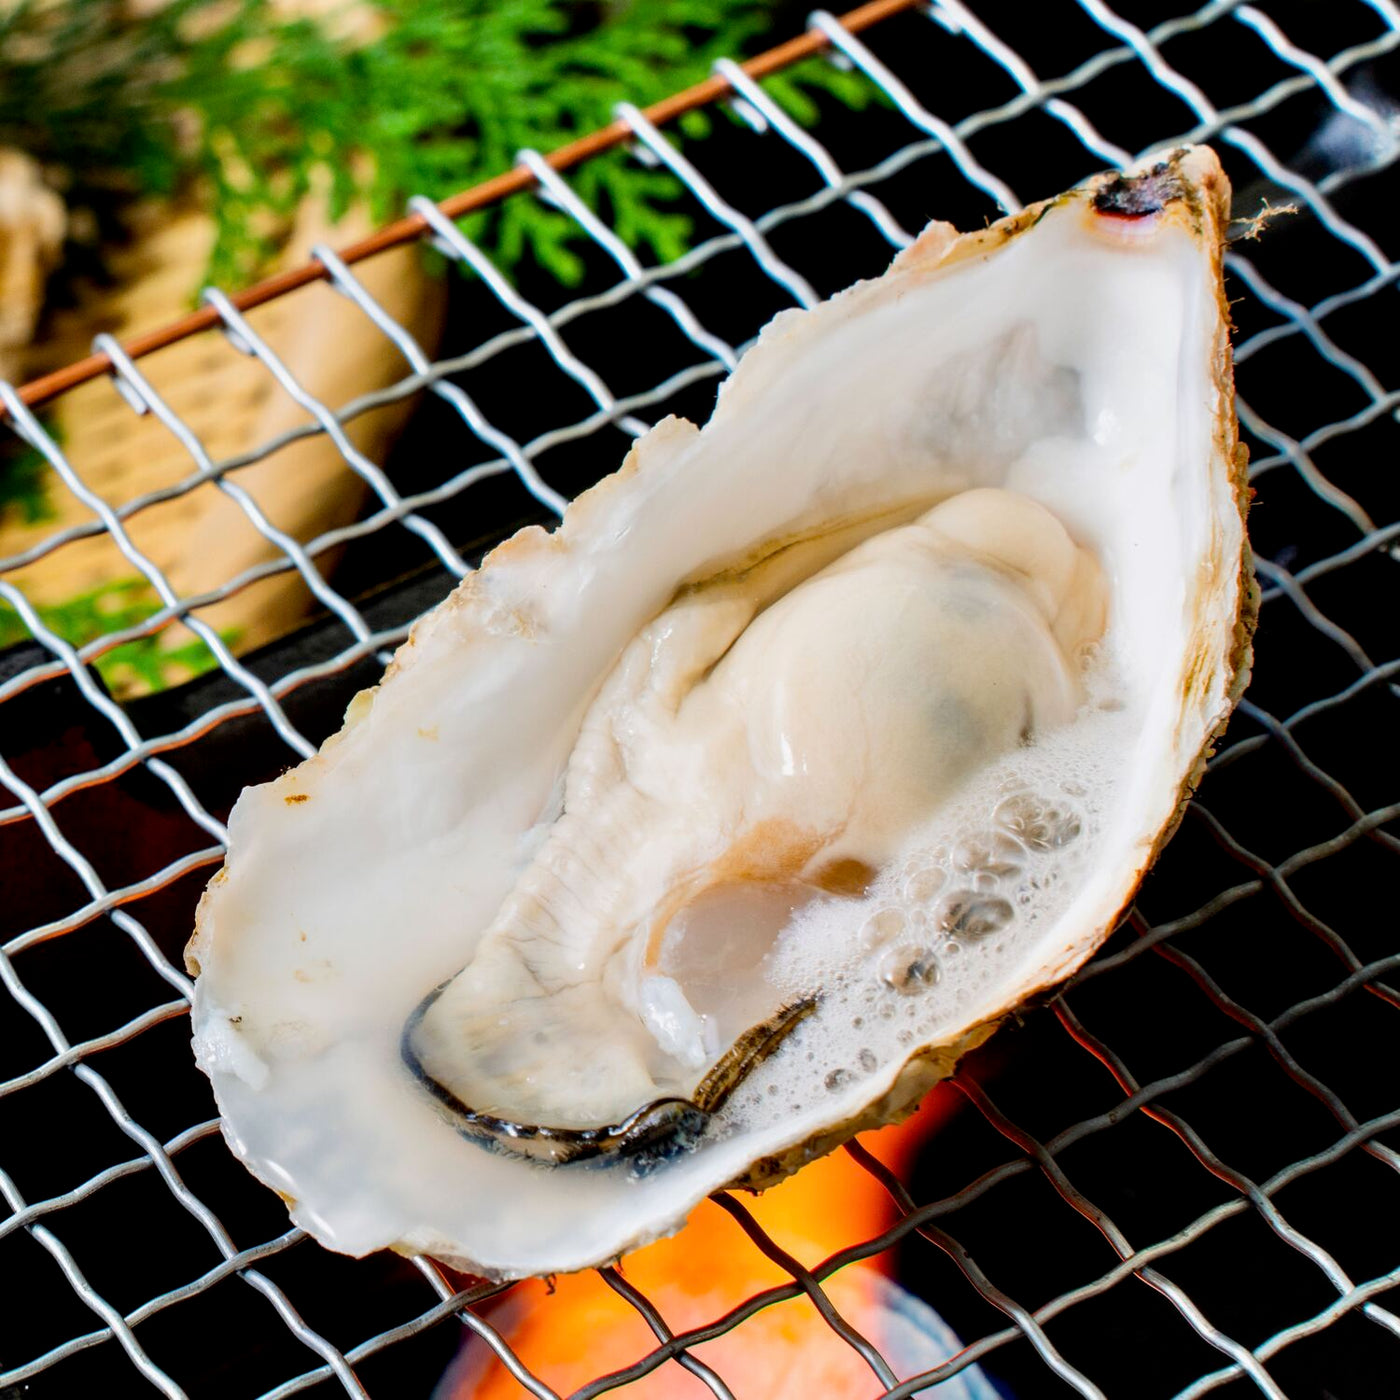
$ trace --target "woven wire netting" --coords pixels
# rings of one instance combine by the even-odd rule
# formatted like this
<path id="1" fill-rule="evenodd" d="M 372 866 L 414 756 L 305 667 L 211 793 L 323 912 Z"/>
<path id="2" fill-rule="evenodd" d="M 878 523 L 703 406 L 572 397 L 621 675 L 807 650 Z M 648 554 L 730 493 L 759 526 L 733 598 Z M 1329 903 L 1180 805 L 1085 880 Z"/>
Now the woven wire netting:
<path id="1" fill-rule="evenodd" d="M 449 351 L 431 360 L 327 250 L 329 282 L 299 296 L 349 296 L 405 358 L 400 382 L 356 403 L 318 403 L 226 296 L 208 293 L 224 325 L 220 353 L 253 355 L 307 413 L 305 426 L 234 460 L 216 461 L 164 402 L 158 356 L 139 366 L 110 341 L 112 392 L 162 422 L 189 450 L 189 476 L 175 488 L 110 507 L 12 389 L 0 387 L 12 426 L 94 518 L 0 564 L 0 596 L 21 614 L 33 639 L 0 655 L 0 980 L 0 1184 L 9 1212 L 0 1222 L 0 1391 L 59 1396 L 89 1384 L 188 1394 L 426 1394 L 465 1334 L 496 1350 L 529 1394 L 551 1395 L 475 1306 L 501 1290 L 467 1287 L 426 1260 L 346 1259 L 319 1249 L 230 1157 L 189 1050 L 183 944 L 238 788 L 309 755 L 422 610 L 444 595 L 484 546 L 526 520 L 543 519 L 619 461 L 630 437 L 669 411 L 704 421 L 718 381 L 769 316 L 874 273 L 932 215 L 969 227 L 1169 142 L 1211 141 L 1231 174 L 1240 217 L 1292 205 L 1228 254 L 1241 422 L 1257 496 L 1250 522 L 1263 596 L 1254 678 L 1184 823 L 1118 934 L 1055 1000 L 999 1033 L 907 1179 L 891 1183 L 901 1221 L 698 1330 L 673 1337 L 645 1298 L 608 1275 L 656 1332 L 656 1349 L 576 1393 L 593 1396 L 680 1361 L 717 1395 L 745 1394 L 742 1376 L 715 1376 L 685 1350 L 803 1291 L 841 1328 L 821 1283 L 846 1262 L 894 1250 L 900 1279 L 952 1323 L 966 1347 L 937 1371 L 901 1384 L 866 1343 L 872 1394 L 913 1395 L 977 1363 L 1016 1395 L 1385 1395 L 1400 1376 L 1400 1128 L 1397 864 L 1395 545 L 1400 529 L 1395 203 L 1397 10 L 1383 0 L 1257 6 L 1218 0 L 1188 15 L 1086 1 L 1031 7 L 941 0 L 855 33 L 825 12 L 811 16 L 833 60 L 863 73 L 878 101 L 798 127 L 742 69 L 723 64 L 738 121 L 693 144 L 626 107 L 635 159 L 666 165 L 682 183 L 695 234 L 684 258 L 651 267 L 535 153 L 521 153 L 547 199 L 589 235 L 587 295 L 569 297 L 538 275 L 508 282 L 449 219 L 418 203 L 455 275 Z M 109 534 L 164 605 L 146 621 L 73 649 L 45 625 L 8 573 L 98 531 Z M 161 498 L 220 489 L 277 545 L 279 557 L 202 596 L 180 597 L 127 533 L 127 522 Z M 358 521 L 299 544 L 270 524 L 239 480 L 240 469 L 306 434 L 328 434 L 373 497 Z M 119 705 L 90 668 L 114 647 L 182 620 L 205 640 L 219 669 L 173 692 Z M 299 636 L 237 659 L 200 610 L 276 571 L 298 571 L 324 608 Z M 378 404 L 423 392 L 421 409 L 387 464 L 365 459 L 347 429 Z"/>

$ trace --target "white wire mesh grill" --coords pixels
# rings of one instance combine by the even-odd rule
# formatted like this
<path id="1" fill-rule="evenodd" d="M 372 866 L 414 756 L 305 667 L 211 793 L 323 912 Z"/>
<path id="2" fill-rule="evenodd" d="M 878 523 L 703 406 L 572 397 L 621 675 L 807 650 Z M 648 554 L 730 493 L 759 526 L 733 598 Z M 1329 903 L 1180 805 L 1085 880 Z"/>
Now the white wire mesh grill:
<path id="1" fill-rule="evenodd" d="M 496 307 L 495 328 L 454 356 L 432 360 L 331 251 L 317 250 L 331 280 L 402 353 L 409 372 L 387 390 L 335 407 L 315 400 L 222 292 L 207 292 L 233 348 L 256 358 L 308 415 L 306 425 L 235 459 L 216 462 L 143 370 L 105 337 L 115 385 L 134 413 L 152 413 L 189 452 L 190 474 L 178 485 L 111 508 L 8 385 L 0 387 L 13 426 L 96 517 L 0 564 L 0 596 L 17 610 L 35 641 L 0 678 L 0 839 L 58 894 L 42 917 L 6 928 L 0 961 L 17 1048 L 0 1063 L 0 1274 L 55 1301 L 14 1331 L 0 1318 L 0 1384 L 64 1394 L 88 1352 L 114 1381 L 181 1396 L 192 1386 L 173 1328 L 209 1326 L 213 1306 L 293 1340 L 259 1368 L 201 1383 L 202 1393 L 401 1393 L 391 1379 L 399 1350 L 454 1317 L 496 1351 L 529 1394 L 552 1395 L 471 1305 L 500 1290 L 457 1290 L 439 1269 L 336 1260 L 281 1225 L 228 1160 L 214 1123 L 171 1112 L 199 1101 L 183 1038 L 189 984 L 160 931 L 221 856 L 226 795 L 183 760 L 220 731 L 274 736 L 286 764 L 314 751 L 302 701 L 380 664 L 412 619 L 377 619 L 329 580 L 328 555 L 407 532 L 444 589 L 468 567 L 443 513 L 503 477 L 519 484 L 517 512 L 558 511 L 580 483 L 568 449 L 592 450 L 605 471 L 650 417 L 700 403 L 770 313 L 872 272 L 932 213 L 973 222 L 1167 142 L 1213 141 L 1250 215 L 1265 195 L 1297 204 L 1296 228 L 1231 252 L 1241 426 L 1252 448 L 1263 606 L 1257 678 L 1184 827 L 1124 930 L 1051 1006 L 1026 1021 L 1043 1062 L 987 1086 L 959 1076 L 977 1149 L 929 1182 L 897 1182 L 857 1145 L 850 1150 L 899 1200 L 900 1224 L 806 1271 L 782 1254 L 794 1281 L 679 1337 L 616 1270 L 603 1273 L 656 1333 L 654 1352 L 576 1393 L 597 1396 L 677 1359 L 718 1397 L 742 1386 L 687 1353 L 767 1305 L 805 1292 L 894 1397 L 930 1390 L 974 1363 L 1025 1354 L 1026 1394 L 1301 1394 L 1297 1356 L 1374 1348 L 1378 1377 L 1400 1375 L 1400 1257 L 1394 1241 L 1400 1113 L 1392 1075 L 1400 961 L 1392 911 L 1400 807 L 1381 747 L 1400 657 L 1365 601 L 1395 587 L 1397 364 L 1377 331 L 1394 324 L 1397 269 L 1375 210 L 1400 148 L 1394 108 L 1364 79 L 1400 47 L 1400 14 L 1385 0 L 1267 9 L 1226 0 L 1142 27 L 1096 0 L 1061 7 L 1084 49 L 1054 80 L 993 5 L 943 0 L 857 36 L 824 11 L 810 21 L 893 109 L 870 120 L 877 156 L 848 173 L 828 147 L 860 148 L 858 115 L 802 130 L 738 67 L 721 65 L 750 131 L 687 148 L 626 105 L 638 158 L 665 164 L 686 188 L 701 228 L 688 254 L 652 268 L 534 152 L 521 153 L 544 197 L 573 217 L 617 280 L 548 312 L 524 297 L 434 206 L 415 200 L 441 250 Z M 955 1266 L 930 1296 L 946 1312 L 963 1289 L 965 1349 L 936 1371 L 903 1384 L 836 1312 L 820 1285 L 838 1267 L 920 1237 Z M 55 635 L 5 573 L 105 531 L 163 603 L 149 620 L 74 649 Z M 280 555 L 202 595 L 182 598 L 132 539 L 126 523 L 152 505 L 212 484 L 234 500 Z M 226 677 L 181 724 L 147 733 L 87 669 L 106 652 L 180 619 L 206 642 Z M 326 434 L 374 496 L 364 518 L 301 544 L 273 525 L 237 473 L 311 433 Z M 237 659 L 199 612 L 270 574 L 296 570 L 336 624 L 316 656 Z M 455 420 L 454 467 L 405 488 L 355 448 L 346 429 L 362 414 L 426 389 Z M 986 1217 L 1035 1181 L 1052 1188 L 1028 1214 L 1052 1255 L 1061 1235 L 1090 1230 L 1106 1243 L 1098 1269 L 1021 1297 L 1015 1241 L 998 1240 Z M 134 783 L 165 794 L 168 856 L 153 869 L 119 858 L 109 837 L 70 833 L 75 804 Z M 26 780 L 25 702 L 47 705 L 57 691 L 95 735 L 92 761 L 48 782 Z M 1163 1351 L 1129 1384 L 1106 1367 L 1077 1320 L 1107 1303 L 1152 1311 Z M 1168 1187 L 1121 1225 L 1096 1201 L 1175 1141 Z M 123 1247 L 189 1258 L 190 1235 L 209 1263 L 134 1300 L 122 1272 Z M 1223 1326 L 1199 1258 L 1226 1258 L 1261 1301 L 1246 1330 Z M 815 287 L 803 240 L 841 210 L 867 233 Z M 939 65 L 975 65 L 987 91 L 1014 90 L 1000 105 L 945 112 Z M 685 353 L 622 363 L 616 378 L 610 348 L 640 325 L 681 338 Z M 1219 102 L 1191 76 L 1203 41 L 1244 55 Z M 76 1177 L 49 1124 L 71 1114 L 104 1165 Z M 496 424 L 495 373 L 529 376 L 535 411 Z M 222 1223 L 233 1198 L 266 1227 L 247 1245 Z M 1238 1129 L 1257 1115 L 1290 1124 L 1265 1151 Z M 1071 1060 L 1093 1110 L 1056 1109 Z M 720 1202 L 773 1258 L 782 1255 L 736 1199 Z M 96 1003 L 71 998 L 95 967 L 116 970 Z M 737 185 L 792 194 L 745 214 Z M 1306 533 L 1275 536 L 1273 504 L 1307 518 Z M 185 1087 L 168 1102 L 128 1065 Z M 747 289 L 722 315 L 705 287 Z"/>

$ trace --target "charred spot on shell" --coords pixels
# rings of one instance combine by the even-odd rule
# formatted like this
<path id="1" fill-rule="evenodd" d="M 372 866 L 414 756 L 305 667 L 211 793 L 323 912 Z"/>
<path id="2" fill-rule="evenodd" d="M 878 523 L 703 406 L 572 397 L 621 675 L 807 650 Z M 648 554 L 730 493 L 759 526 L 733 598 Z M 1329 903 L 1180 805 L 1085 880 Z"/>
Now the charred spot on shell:
<path id="1" fill-rule="evenodd" d="M 749 1073 L 774 1053 L 794 1028 L 816 1008 L 817 997 L 809 997 L 790 1004 L 741 1035 L 698 1085 L 691 1100 L 671 1096 L 646 1103 L 618 1123 L 589 1128 L 567 1128 L 515 1122 L 471 1107 L 427 1072 L 417 1053 L 413 1037 L 425 1014 L 449 984 L 450 978 L 423 999 L 406 1021 L 400 1040 L 400 1058 L 414 1077 L 447 1112 L 461 1135 L 492 1150 L 556 1166 L 581 1161 L 600 1167 L 624 1160 L 632 1176 L 643 1176 L 698 1145 L 710 1120 Z"/>
<path id="2" fill-rule="evenodd" d="M 1136 175 L 1118 174 L 1097 189 L 1092 202 L 1095 212 L 1110 217 L 1134 220 L 1151 216 L 1160 212 L 1170 203 L 1184 197 L 1185 189 L 1172 161 L 1163 161 L 1148 171 Z"/>

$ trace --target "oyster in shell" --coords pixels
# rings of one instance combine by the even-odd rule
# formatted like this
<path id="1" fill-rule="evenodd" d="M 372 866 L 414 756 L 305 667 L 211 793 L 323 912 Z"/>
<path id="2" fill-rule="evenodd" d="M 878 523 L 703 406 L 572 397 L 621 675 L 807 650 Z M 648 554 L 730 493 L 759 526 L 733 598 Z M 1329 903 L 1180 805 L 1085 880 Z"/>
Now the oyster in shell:
<path id="1" fill-rule="evenodd" d="M 191 946 L 196 1054 L 213 1081 L 231 1146 L 324 1244 L 355 1254 L 390 1245 L 498 1278 L 585 1268 L 675 1228 L 703 1195 L 730 1182 L 762 1187 L 865 1127 L 901 1115 L 1009 1010 L 1073 972 L 1106 936 L 1171 828 L 1246 675 L 1252 600 L 1219 258 L 1229 190 L 1211 151 L 1187 148 L 1129 174 L 1105 176 L 972 235 L 933 224 L 884 276 L 771 323 L 726 385 L 704 430 L 673 417 L 639 439 L 621 470 L 576 500 L 556 532 L 521 531 L 416 627 L 380 686 L 353 701 L 344 728 L 298 769 L 242 795 L 231 818 L 229 859 L 206 893 Z"/>

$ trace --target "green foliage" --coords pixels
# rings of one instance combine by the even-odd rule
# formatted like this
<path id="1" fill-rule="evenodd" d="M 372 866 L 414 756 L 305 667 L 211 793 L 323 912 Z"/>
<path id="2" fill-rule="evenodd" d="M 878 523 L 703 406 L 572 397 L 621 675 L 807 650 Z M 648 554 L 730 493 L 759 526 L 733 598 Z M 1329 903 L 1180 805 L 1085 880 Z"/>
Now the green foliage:
<path id="1" fill-rule="evenodd" d="M 25 524 L 36 524 L 50 516 L 51 510 L 45 494 L 51 472 L 43 455 L 17 437 L 0 443 L 0 523 L 5 520 L 7 512 L 14 511 Z"/>
<path id="2" fill-rule="evenodd" d="M 362 192 L 377 221 L 394 215 L 409 192 L 439 197 L 509 168 L 521 147 L 548 150 L 611 120 L 616 102 L 646 104 L 707 76 L 716 58 L 752 51 L 766 39 L 770 5 L 752 0 L 364 0 L 376 20 L 369 40 L 351 43 L 333 33 L 334 20 L 286 19 L 266 0 L 176 0 L 137 21 L 127 0 L 17 0 L 0 21 L 0 142 L 13 143 L 68 174 L 71 199 L 104 212 L 116 197 L 202 186 L 220 225 L 211 276 L 219 282 L 245 282 L 263 267 L 282 222 L 315 185 L 328 184 L 335 213 Z M 570 178 L 626 239 L 664 261 L 683 252 L 690 229 L 672 177 L 613 152 L 586 163 Z M 567 218 L 531 199 L 517 199 L 474 217 L 467 227 L 508 268 L 528 254 L 564 282 L 579 279 L 578 231 Z M 814 121 L 819 91 L 853 106 L 869 100 L 870 85 L 817 59 L 768 80 L 771 92 L 803 122 Z M 703 135 L 714 118 L 696 111 L 682 122 L 687 135 Z"/>
<path id="3" fill-rule="evenodd" d="M 74 647 L 140 624 L 161 609 L 145 580 L 133 579 L 111 583 L 58 605 L 36 609 L 43 624 Z M 157 690 L 216 667 L 217 659 L 202 641 L 195 639 L 179 647 L 163 648 L 158 634 L 130 641 L 110 650 L 96 660 L 96 668 L 110 690 L 118 694 L 139 690 Z M 29 630 L 12 606 L 0 599 L 0 648 L 31 639 Z"/>
<path id="4" fill-rule="evenodd" d="M 0 434 L 0 525 L 17 515 L 25 525 L 37 524 L 53 515 L 47 493 L 52 481 L 52 471 L 42 453 L 15 434 L 6 431 Z M 40 423 L 55 441 L 61 441 L 62 434 L 57 424 L 41 413 Z"/>

